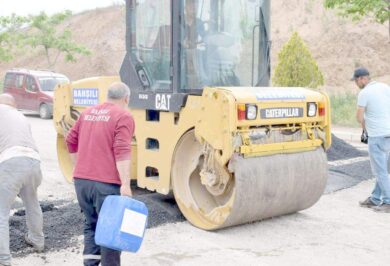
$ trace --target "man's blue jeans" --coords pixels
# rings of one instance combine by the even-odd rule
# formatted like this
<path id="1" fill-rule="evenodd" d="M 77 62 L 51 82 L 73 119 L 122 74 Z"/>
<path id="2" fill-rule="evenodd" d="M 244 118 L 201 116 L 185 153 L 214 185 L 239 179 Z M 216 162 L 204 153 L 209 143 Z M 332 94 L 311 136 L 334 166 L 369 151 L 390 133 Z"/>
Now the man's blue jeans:
<path id="1" fill-rule="evenodd" d="M 388 169 L 388 162 L 390 150 L 390 137 L 369 137 L 368 144 L 370 159 L 371 168 L 376 180 L 375 186 L 370 198 L 374 204 L 378 205 L 385 204 L 390 204 L 390 179 Z"/>

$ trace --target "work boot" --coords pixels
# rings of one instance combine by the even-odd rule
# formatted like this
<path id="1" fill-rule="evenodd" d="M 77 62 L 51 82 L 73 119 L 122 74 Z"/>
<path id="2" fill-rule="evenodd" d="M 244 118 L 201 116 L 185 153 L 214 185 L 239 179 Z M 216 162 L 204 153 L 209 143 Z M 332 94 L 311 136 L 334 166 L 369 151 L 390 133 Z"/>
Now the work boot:
<path id="1" fill-rule="evenodd" d="M 25 235 L 25 241 L 28 245 L 32 246 L 37 253 L 40 253 L 44 251 L 44 245 L 39 245 L 35 243 L 29 238 L 27 232 Z"/>
<path id="2" fill-rule="evenodd" d="M 373 208 L 379 206 L 377 205 L 373 202 L 372 201 L 369 196 L 366 200 L 358 202 L 360 203 L 358 204 L 362 207 L 369 208 Z"/>
<path id="3" fill-rule="evenodd" d="M 375 210 L 373 211 L 385 213 L 390 213 L 390 204 L 382 204 L 382 205 L 374 207 L 373 209 Z"/>

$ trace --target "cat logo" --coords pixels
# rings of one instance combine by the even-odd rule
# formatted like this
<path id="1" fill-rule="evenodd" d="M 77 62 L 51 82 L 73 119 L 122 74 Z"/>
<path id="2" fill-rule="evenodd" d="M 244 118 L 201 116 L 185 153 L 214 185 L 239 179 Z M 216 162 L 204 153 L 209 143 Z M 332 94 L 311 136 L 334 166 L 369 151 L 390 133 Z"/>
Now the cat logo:
<path id="1" fill-rule="evenodd" d="M 158 110 L 164 110 L 168 111 L 170 108 L 170 100 L 172 95 L 168 94 L 156 94 L 155 99 L 155 108 Z"/>

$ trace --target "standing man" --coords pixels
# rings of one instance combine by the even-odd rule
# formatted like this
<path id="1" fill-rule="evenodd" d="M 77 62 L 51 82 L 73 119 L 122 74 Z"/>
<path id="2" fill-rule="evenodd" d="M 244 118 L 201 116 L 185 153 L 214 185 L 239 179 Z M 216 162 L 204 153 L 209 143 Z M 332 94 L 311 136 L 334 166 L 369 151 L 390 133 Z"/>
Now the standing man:
<path id="1" fill-rule="evenodd" d="M 369 72 L 364 68 L 359 68 L 355 70 L 353 78 L 356 84 L 361 90 L 358 96 L 358 104 L 356 116 L 358 121 L 368 134 L 368 144 L 371 168 L 376 180 L 375 186 L 370 197 L 359 203 L 363 207 L 373 208 L 377 211 L 390 213 L 390 181 L 388 169 L 388 162 L 390 150 L 390 88 L 388 85 L 370 80 Z"/>
<path id="2" fill-rule="evenodd" d="M 73 175 L 78 202 L 85 216 L 84 233 L 84 246 L 83 257 L 85 266 L 97 265 L 101 262 L 103 266 L 108 265 L 112 266 L 120 265 L 120 252 L 96 245 L 94 238 L 98 216 L 104 199 L 109 195 L 115 195 L 132 196 L 130 185 L 130 172 L 131 142 L 135 127 L 133 118 L 127 110 L 131 90 L 123 83 L 117 81 L 108 88 L 107 102 L 89 108 L 84 111 L 70 131 L 66 139 L 68 149 L 75 162 L 75 166 Z"/>
<path id="3" fill-rule="evenodd" d="M 9 246 L 9 217 L 11 206 L 18 194 L 21 198 L 26 210 L 26 221 L 28 232 L 25 236 L 26 242 L 33 247 L 38 252 L 42 252 L 44 248 L 43 221 L 42 212 L 38 201 L 37 192 L 38 187 L 41 183 L 42 177 L 40 166 L 40 159 L 37 148 L 32 137 L 30 126 L 26 118 L 16 108 L 15 99 L 10 95 L 1 93 L 0 98 L 0 265 L 11 265 L 11 258 Z"/>

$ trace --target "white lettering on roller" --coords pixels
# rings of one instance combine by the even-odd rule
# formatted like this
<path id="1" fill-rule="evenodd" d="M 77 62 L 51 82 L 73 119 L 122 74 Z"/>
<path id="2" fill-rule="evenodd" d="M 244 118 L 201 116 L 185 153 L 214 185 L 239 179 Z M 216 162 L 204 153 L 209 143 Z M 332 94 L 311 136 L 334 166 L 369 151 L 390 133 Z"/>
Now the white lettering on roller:
<path id="1" fill-rule="evenodd" d="M 140 237 L 143 237 L 144 229 L 146 225 L 146 219 L 147 219 L 146 215 L 127 209 L 125 209 L 124 215 L 123 217 L 121 226 L 120 231 L 126 233 Z"/>
<path id="2" fill-rule="evenodd" d="M 170 108 L 170 103 L 171 95 L 167 94 L 156 94 L 155 101 L 155 105 L 156 109 L 161 110 L 169 110 Z"/>

